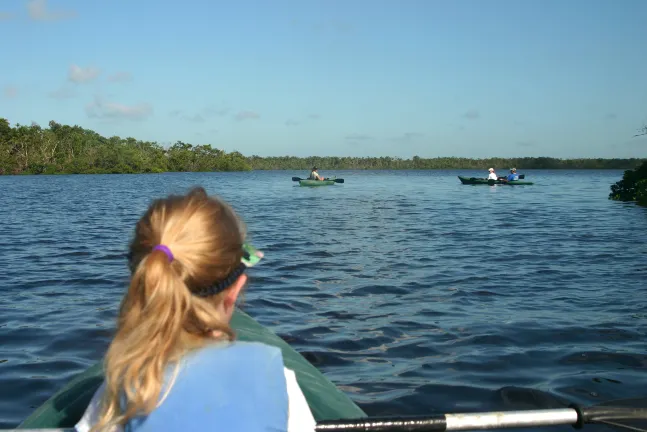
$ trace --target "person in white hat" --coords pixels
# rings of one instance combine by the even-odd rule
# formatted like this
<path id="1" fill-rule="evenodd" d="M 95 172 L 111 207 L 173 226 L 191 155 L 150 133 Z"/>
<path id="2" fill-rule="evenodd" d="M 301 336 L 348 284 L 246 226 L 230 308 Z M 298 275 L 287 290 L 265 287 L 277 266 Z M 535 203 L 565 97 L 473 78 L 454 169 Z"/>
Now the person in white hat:
<path id="1" fill-rule="evenodd" d="M 489 173 L 488 180 L 496 180 L 498 179 L 497 175 L 494 170 L 493 168 L 489 168 Z"/>

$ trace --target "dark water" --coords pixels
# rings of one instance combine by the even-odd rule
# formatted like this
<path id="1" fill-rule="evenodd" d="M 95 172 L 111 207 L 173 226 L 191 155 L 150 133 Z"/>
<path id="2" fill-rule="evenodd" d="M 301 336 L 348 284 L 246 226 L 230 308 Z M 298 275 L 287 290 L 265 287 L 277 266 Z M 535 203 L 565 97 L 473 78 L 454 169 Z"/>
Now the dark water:
<path id="1" fill-rule="evenodd" d="M 439 411 L 494 409 L 501 406 L 500 388 L 511 385 L 540 389 L 582 404 L 647 395 L 647 210 L 607 200 L 608 186 L 621 177 L 621 171 L 525 172 L 537 185 L 526 187 L 462 186 L 456 177 L 458 171 L 410 172 L 340 172 L 347 184 L 314 189 L 294 187 L 289 178 L 299 172 L 224 173 L 103 176 L 0 177 L 0 427 L 14 426 L 68 380 L 101 358 L 110 338 L 116 310 L 126 282 L 125 249 L 135 222 L 152 198 L 200 184 L 231 202 L 246 222 L 254 243 L 266 252 L 266 259 L 253 273 L 246 297 L 246 310 L 291 343 L 370 414 L 421 414 Z"/>

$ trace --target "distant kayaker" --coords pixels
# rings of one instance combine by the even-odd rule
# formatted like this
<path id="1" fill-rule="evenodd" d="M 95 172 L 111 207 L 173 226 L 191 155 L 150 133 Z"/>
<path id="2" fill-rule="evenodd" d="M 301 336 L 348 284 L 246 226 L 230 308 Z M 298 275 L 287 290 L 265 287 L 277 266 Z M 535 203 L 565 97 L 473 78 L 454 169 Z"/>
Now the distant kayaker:
<path id="1" fill-rule="evenodd" d="M 324 180 L 324 178 L 319 175 L 317 169 L 316 165 L 315 167 L 313 167 L 309 177 L 308 179 L 311 180 Z"/>
<path id="2" fill-rule="evenodd" d="M 510 173 L 507 177 L 507 181 L 514 181 L 519 180 L 519 177 L 516 171 L 516 168 L 511 168 Z"/>
<path id="3" fill-rule="evenodd" d="M 258 342 L 238 342 L 230 325 L 237 299 L 247 282 L 245 270 L 258 262 L 264 255 L 245 242 L 242 224 L 230 206 L 218 199 L 209 196 L 199 186 L 183 196 L 172 196 L 154 201 L 137 224 L 129 249 L 128 260 L 131 276 L 129 287 L 121 303 L 116 332 L 104 360 L 105 379 L 94 395 L 81 420 L 76 426 L 76 431 L 206 431 L 210 430 L 258 432 L 265 431 L 314 431 L 316 423 L 292 370 L 285 369 L 281 349 Z"/>
<path id="4" fill-rule="evenodd" d="M 489 168 L 489 171 L 488 180 L 496 180 L 498 179 L 497 174 L 496 174 L 494 169 L 493 168 Z"/>

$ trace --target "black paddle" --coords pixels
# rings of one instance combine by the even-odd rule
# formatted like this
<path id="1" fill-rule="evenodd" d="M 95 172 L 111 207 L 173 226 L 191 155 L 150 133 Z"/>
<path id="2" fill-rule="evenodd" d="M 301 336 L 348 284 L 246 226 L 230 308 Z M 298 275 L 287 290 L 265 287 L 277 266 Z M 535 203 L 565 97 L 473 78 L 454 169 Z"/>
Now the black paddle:
<path id="1" fill-rule="evenodd" d="M 324 431 L 364 432 L 372 431 L 387 432 L 436 432 L 466 430 L 479 430 L 563 425 L 570 425 L 579 430 L 584 424 L 603 424 L 616 428 L 641 432 L 647 431 L 647 398 L 616 401 L 589 407 L 583 407 L 573 404 L 566 408 L 510 411 L 442 414 L 423 416 L 369 418 L 349 420 L 328 420 L 318 422 L 315 429 L 317 432 Z"/>
<path id="2" fill-rule="evenodd" d="M 323 180 L 329 181 L 333 181 L 337 183 L 344 183 L 344 179 L 330 178 L 326 178 Z M 292 181 L 296 181 L 307 180 L 309 179 L 302 179 L 298 177 L 292 177 Z"/>

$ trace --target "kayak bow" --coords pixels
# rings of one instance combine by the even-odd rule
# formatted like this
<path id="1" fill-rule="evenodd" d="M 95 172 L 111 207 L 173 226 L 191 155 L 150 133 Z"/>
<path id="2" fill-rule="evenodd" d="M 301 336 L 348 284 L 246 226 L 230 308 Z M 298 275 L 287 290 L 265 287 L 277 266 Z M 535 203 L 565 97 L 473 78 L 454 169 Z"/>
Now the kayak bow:
<path id="1" fill-rule="evenodd" d="M 237 310 L 231 322 L 239 340 L 260 342 L 275 346 L 282 350 L 285 367 L 292 369 L 307 400 L 315 420 L 319 421 L 343 418 L 349 419 L 367 416 L 346 394 L 341 391 L 315 367 L 289 345 L 270 330 L 262 326 L 244 312 Z M 103 363 L 99 362 L 74 378 L 62 389 L 51 397 L 18 426 L 18 429 L 59 428 L 72 428 L 80 419 L 94 394 L 103 381 Z"/>

